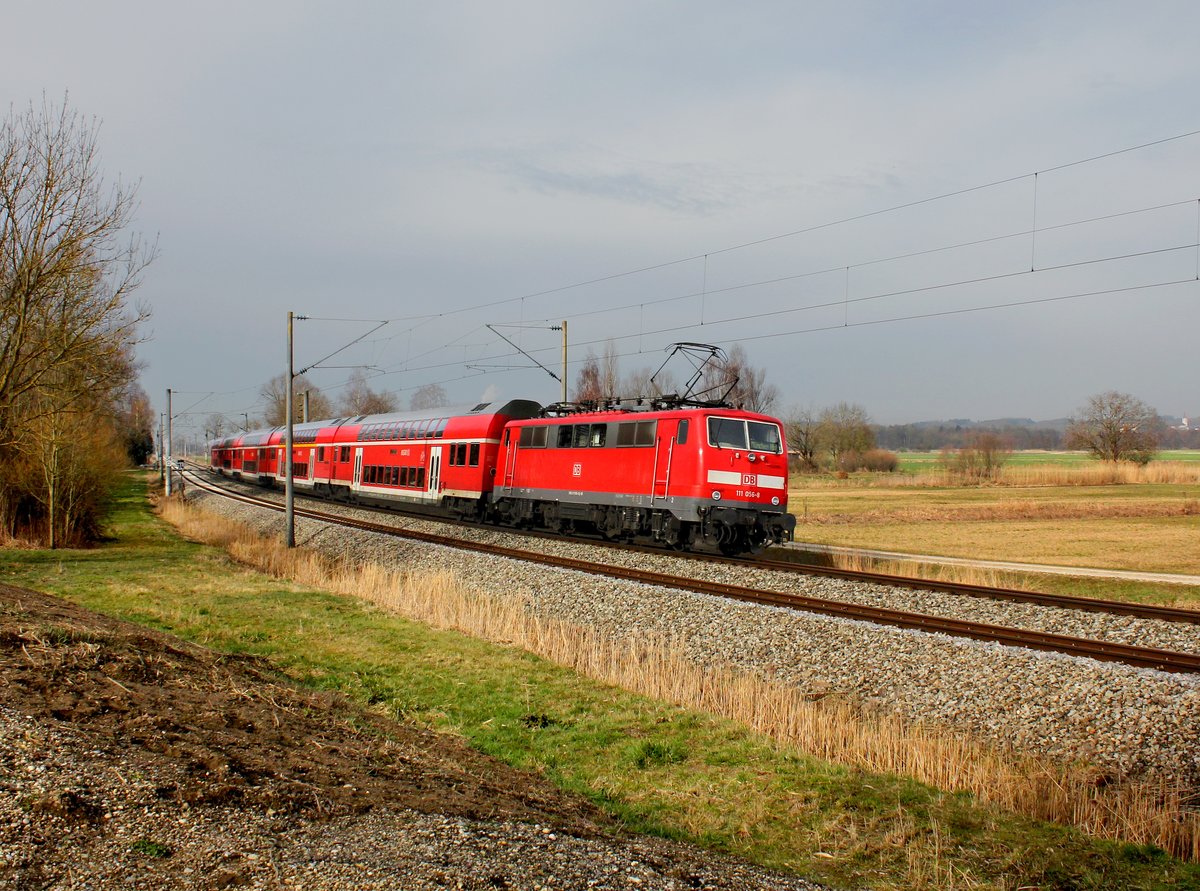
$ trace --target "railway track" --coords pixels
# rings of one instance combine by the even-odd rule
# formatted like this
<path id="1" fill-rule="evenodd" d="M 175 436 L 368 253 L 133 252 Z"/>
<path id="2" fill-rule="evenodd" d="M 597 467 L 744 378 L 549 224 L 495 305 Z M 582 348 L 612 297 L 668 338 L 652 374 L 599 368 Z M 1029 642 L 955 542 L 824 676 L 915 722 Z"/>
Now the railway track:
<path id="1" fill-rule="evenodd" d="M 759 569 L 887 586 L 912 590 L 931 591 L 961 596 L 1007 601 L 1145 619 L 1200 625 L 1200 610 L 1180 608 L 1130 602 L 943 581 L 813 565 L 795 558 L 784 560 L 770 556 L 732 557 L 674 551 L 640 545 L 607 541 L 599 538 L 579 538 L 578 541 L 600 547 L 659 556 L 666 554 L 677 558 L 718 565 L 749 566 Z M 353 505 L 356 509 L 378 511 L 385 514 L 472 528 L 481 528 L 478 523 L 399 509 L 378 508 L 367 505 Z M 527 537 L 560 541 L 564 538 L 550 533 L 504 527 L 509 533 Z M 207 472 L 207 465 L 193 464 L 196 472 Z"/>
<path id="2" fill-rule="evenodd" d="M 614 578 L 767 605 L 909 629 L 973 639 L 1172 672 L 1200 673 L 1200 655 L 1002 626 L 825 599 L 800 594 L 756 589 L 723 583 L 679 577 L 653 571 L 599 563 L 413 530 L 399 529 L 392 525 L 345 517 L 297 506 L 294 515 L 386 535 Z M 194 473 L 190 473 L 192 484 L 204 490 L 248 504 L 282 512 L 283 504 L 218 486 Z M 876 576 L 871 580 L 891 585 L 889 576 Z"/>

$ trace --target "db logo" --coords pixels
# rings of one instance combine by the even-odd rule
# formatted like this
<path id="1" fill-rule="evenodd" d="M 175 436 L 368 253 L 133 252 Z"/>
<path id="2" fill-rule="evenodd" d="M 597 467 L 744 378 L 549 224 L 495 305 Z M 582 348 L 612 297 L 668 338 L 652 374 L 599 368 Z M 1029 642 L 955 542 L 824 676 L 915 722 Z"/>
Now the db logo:
<path id="1" fill-rule="evenodd" d="M 573 477 L 581 477 L 582 471 L 582 463 L 575 463 L 573 466 Z"/>
<path id="2" fill-rule="evenodd" d="M 742 474 L 742 486 L 757 486 L 757 474 Z"/>

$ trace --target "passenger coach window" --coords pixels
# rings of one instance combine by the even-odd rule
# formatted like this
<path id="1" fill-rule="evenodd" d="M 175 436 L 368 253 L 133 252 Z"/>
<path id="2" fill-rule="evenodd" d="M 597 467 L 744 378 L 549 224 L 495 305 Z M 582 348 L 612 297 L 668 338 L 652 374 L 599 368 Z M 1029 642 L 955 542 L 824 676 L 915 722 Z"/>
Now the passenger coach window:
<path id="1" fill-rule="evenodd" d="M 480 447 L 480 443 L 474 443 L 470 445 L 470 458 L 469 462 L 470 466 L 475 467 L 479 466 Z"/>
<path id="2" fill-rule="evenodd" d="M 774 424 L 750 421 L 746 423 L 749 431 L 749 439 L 750 449 L 764 452 L 777 453 L 781 452 L 781 438 L 779 428 Z"/>
<path id="3" fill-rule="evenodd" d="M 708 421 L 709 444 L 715 446 L 725 448 L 747 449 L 746 421 L 737 419 L 710 417 Z"/>

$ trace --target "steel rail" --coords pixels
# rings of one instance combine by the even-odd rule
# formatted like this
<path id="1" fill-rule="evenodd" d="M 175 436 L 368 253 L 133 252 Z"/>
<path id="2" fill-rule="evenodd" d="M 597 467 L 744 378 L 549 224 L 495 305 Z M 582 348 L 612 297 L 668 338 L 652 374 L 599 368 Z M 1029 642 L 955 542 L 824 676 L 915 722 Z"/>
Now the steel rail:
<path id="1" fill-rule="evenodd" d="M 865 571 L 816 566 L 800 562 L 756 559 L 750 559 L 751 565 L 772 570 L 866 582 L 902 588 L 934 591 L 959 595 L 1037 604 L 1086 611 L 1194 624 L 1200 624 L 1200 610 L 1134 603 L 1107 599 L 1083 597 L 900 576 Z"/>
<path id="2" fill-rule="evenodd" d="M 684 578 L 646 570 L 604 564 L 473 541 L 340 516 L 297 507 L 298 516 L 392 536 L 597 575 L 801 611 L 971 639 L 1174 672 L 1200 673 L 1200 655 L 1070 636 L 823 599 L 800 594 L 760 590 L 735 585 Z M 193 474 L 193 483 L 203 489 L 238 501 L 282 512 L 283 505 L 212 485 Z"/>
<path id="3" fill-rule="evenodd" d="M 796 560 L 781 560 L 758 557 L 733 557 L 670 550 L 642 545 L 607 541 L 600 538 L 576 537 L 572 540 L 596 546 L 652 555 L 662 555 L 699 562 L 756 568 L 787 573 L 883 585 L 889 587 L 928 591 L 1083 611 L 1189 624 L 1200 624 L 1200 610 L 1121 601 L 936 580 L 814 565 Z M 391 507 L 383 508 L 367 505 L 354 505 L 355 509 L 374 510 L 389 514 L 473 528 L 488 528 L 477 522 Z M 564 536 L 548 532 L 502 527 L 509 533 L 534 538 L 563 540 Z M 205 465 L 192 464 L 201 470 L 209 470 Z"/>

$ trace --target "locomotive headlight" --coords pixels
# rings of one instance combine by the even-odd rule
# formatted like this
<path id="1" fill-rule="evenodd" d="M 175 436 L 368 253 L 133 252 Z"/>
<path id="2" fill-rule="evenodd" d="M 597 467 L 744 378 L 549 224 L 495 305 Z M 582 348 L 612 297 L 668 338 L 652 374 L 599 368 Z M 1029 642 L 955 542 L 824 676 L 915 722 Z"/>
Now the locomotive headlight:
<path id="1" fill-rule="evenodd" d="M 771 499 L 771 505 L 778 506 L 780 502 L 779 496 L 773 496 Z"/>
<path id="2" fill-rule="evenodd" d="M 712 490 L 711 496 L 714 501 L 717 501 L 721 500 L 721 493 L 716 490 Z"/>

